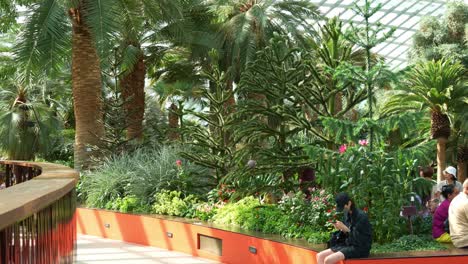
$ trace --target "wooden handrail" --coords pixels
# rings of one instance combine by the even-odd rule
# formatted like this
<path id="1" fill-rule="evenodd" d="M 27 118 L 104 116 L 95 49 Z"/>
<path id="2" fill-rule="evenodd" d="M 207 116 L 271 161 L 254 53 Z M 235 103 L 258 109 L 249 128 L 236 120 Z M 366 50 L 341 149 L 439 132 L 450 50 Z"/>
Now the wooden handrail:
<path id="1" fill-rule="evenodd" d="M 0 190 L 0 230 L 5 228 L 40 211 L 61 198 L 75 188 L 77 182 L 79 178 L 79 172 L 62 165 L 49 163 L 4 160 L 0 161 L 0 165 L 10 165 L 35 168 L 41 170 L 41 174 L 28 181 Z"/>

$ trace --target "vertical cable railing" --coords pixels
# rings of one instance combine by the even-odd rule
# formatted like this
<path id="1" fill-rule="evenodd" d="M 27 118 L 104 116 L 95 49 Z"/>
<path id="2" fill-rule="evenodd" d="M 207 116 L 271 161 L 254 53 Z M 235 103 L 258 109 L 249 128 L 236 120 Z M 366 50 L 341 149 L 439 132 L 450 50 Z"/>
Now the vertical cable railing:
<path id="1" fill-rule="evenodd" d="M 24 208 L 24 211 L 30 209 L 31 213 L 21 217 L 7 226 L 0 230 L 0 260 L 1 264 L 39 264 L 74 263 L 74 253 L 76 250 L 76 221 L 75 217 L 76 201 L 76 196 L 75 189 L 66 184 L 67 188 L 60 196 L 49 202 L 44 202 L 43 208 Z M 32 179 L 41 174 L 41 168 L 37 166 L 29 166 L 10 164 L 4 164 L 5 170 L 3 176 L 4 185 L 10 192 L 14 186 Z M 53 181 L 61 177 L 32 180 L 30 183 L 39 183 L 38 187 L 41 185 L 47 185 L 47 181 Z M 47 193 L 39 198 L 48 201 Z M 29 187 L 34 188 L 34 184 Z M 34 194 L 34 190 L 30 191 Z"/>

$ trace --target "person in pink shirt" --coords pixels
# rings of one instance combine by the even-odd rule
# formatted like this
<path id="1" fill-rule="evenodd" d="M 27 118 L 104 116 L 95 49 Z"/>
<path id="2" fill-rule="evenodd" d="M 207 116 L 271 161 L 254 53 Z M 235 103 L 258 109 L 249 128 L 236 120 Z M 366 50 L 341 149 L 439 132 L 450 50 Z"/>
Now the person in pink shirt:
<path id="1" fill-rule="evenodd" d="M 443 185 L 441 193 L 445 199 L 439 206 L 436 210 L 433 217 L 432 232 L 433 238 L 437 241 L 443 243 L 451 243 L 451 237 L 447 232 L 445 228 L 445 222 L 448 218 L 448 213 L 450 204 L 452 200 L 458 193 L 454 185 L 451 184 L 447 185 Z"/>

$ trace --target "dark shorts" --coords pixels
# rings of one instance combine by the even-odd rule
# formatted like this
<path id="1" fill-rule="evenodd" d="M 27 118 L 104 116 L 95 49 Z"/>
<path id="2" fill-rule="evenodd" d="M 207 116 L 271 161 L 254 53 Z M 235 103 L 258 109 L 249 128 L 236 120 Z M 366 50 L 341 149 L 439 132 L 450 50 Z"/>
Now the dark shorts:
<path id="1" fill-rule="evenodd" d="M 356 248 L 352 246 L 335 246 L 330 248 L 333 252 L 342 252 L 345 257 L 345 259 L 358 258 L 365 258 L 369 256 L 369 251 L 365 250 L 359 250 Z"/>

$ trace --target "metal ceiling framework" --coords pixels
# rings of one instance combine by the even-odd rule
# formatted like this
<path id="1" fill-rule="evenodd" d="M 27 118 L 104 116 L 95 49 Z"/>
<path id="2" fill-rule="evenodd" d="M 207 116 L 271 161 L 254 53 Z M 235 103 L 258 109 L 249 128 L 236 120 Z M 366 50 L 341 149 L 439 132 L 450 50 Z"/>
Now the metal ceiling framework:
<path id="1" fill-rule="evenodd" d="M 412 38 L 414 34 L 419 28 L 419 23 L 422 16 L 434 16 L 439 17 L 444 16 L 446 1 L 442 0 L 376 0 L 373 5 L 382 4 L 382 9 L 369 19 L 371 23 L 379 22 L 389 28 L 396 27 L 396 31 L 391 38 L 375 47 L 372 51 L 377 53 L 384 57 L 392 69 L 401 69 L 407 65 L 408 57 L 408 52 L 412 44 Z M 328 17 L 338 16 L 342 21 L 349 22 L 351 21 L 357 24 L 363 23 L 363 17 L 357 17 L 352 9 L 355 0 L 309 0 L 317 6 L 321 13 Z M 365 0 L 357 0 L 357 4 L 361 6 L 365 4 Z"/>

